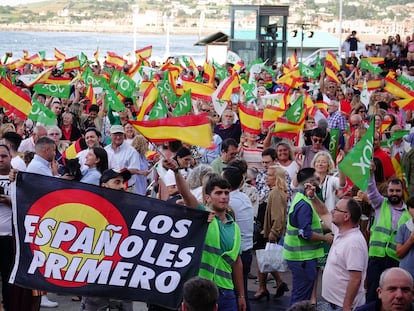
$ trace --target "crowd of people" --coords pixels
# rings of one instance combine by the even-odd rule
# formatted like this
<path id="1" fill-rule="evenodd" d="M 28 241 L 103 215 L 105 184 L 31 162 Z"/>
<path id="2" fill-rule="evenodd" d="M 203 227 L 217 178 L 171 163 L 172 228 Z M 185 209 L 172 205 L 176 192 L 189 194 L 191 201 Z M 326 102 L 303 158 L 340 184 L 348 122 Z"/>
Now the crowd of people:
<path id="1" fill-rule="evenodd" d="M 116 112 L 106 102 L 107 98 L 100 94 L 96 105 L 86 94 L 88 88 L 76 72 L 53 72 L 60 77 L 74 77 L 69 99 L 39 94 L 19 80 L 19 76 L 40 71 L 31 64 L 25 64 L 20 71 L 11 71 L 3 64 L 5 78 L 52 111 L 57 122 L 52 125 L 21 118 L 2 108 L 0 132 L 0 191 L 0 237 L 3 304 L 5 310 L 38 310 L 40 306 L 57 307 L 43 292 L 16 288 L 7 283 L 14 260 L 10 184 L 18 170 L 126 191 L 142 196 L 149 196 L 211 212 L 211 216 L 198 276 L 214 281 L 216 292 L 201 280 L 199 285 L 208 287 L 212 296 L 196 299 L 198 293 L 184 292 L 183 310 L 205 310 L 196 305 L 208 299 L 206 310 L 252 310 L 248 297 L 248 278 L 257 276 L 259 285 L 251 300 L 271 299 L 266 280 L 272 276 L 277 284 L 273 299 L 277 300 L 289 291 L 292 310 L 301 309 L 312 310 L 317 303 L 317 287 L 322 286 L 322 296 L 328 303 L 331 310 L 395 310 L 391 304 L 398 303 L 400 310 L 411 310 L 414 268 L 413 260 L 414 226 L 414 161 L 413 157 L 414 133 L 405 132 L 413 123 L 412 111 L 396 105 L 398 98 L 383 89 L 384 84 L 369 92 L 369 102 L 364 101 L 358 84 L 392 75 L 414 81 L 414 44 L 411 36 L 404 44 L 398 37 L 383 42 L 388 48 L 375 49 L 368 45 L 360 57 L 383 57 L 380 73 L 360 68 L 361 61 L 356 54 L 358 41 L 355 31 L 347 39 L 351 53 L 337 73 L 338 82 L 333 81 L 322 71 L 318 79 L 301 78 L 300 85 L 290 88 L 278 82 L 281 74 L 276 66 L 263 68 L 260 72 L 250 73 L 256 92 L 255 98 L 247 102 L 242 88 L 238 88 L 237 101 L 228 101 L 224 110 L 219 111 L 212 100 L 196 99 L 189 114 L 204 114 L 209 117 L 212 131 L 211 146 L 206 148 L 175 141 L 158 144 L 151 143 L 130 124 L 139 114 L 144 95 L 123 98 L 123 108 Z M 259 132 L 249 130 L 241 121 L 238 107 L 243 106 L 260 111 L 265 109 L 266 95 L 282 92 L 288 96 L 287 106 L 291 106 L 301 95 L 308 95 L 315 101 L 324 101 L 326 108 L 319 106 L 306 114 L 302 130 L 289 138 L 282 132 L 274 133 L 277 121 L 266 127 L 262 122 Z M 337 167 L 365 135 L 372 119 L 375 129 L 368 191 L 362 192 L 348 177 L 348 171 Z M 283 255 L 292 274 L 291 290 L 277 270 L 270 273 L 255 271 L 255 250 L 262 249 L 268 242 L 283 245 Z M 81 176 L 75 176 L 66 169 L 68 147 L 82 146 L 76 156 L 81 168 Z M 81 310 L 98 310 L 108 304 L 107 298 L 82 297 Z M 180 67 L 181 72 L 175 83 L 188 79 L 197 72 L 206 83 L 202 68 Z M 104 77 L 115 68 L 108 64 L 90 63 L 90 68 L 96 76 Z M 338 130 L 338 145 L 332 145 L 333 130 Z M 163 98 L 170 115 L 175 105 Z M 165 310 L 162 306 L 150 305 L 148 310 Z M 132 310 L 132 302 L 123 302 L 123 308 Z M 126 73 L 132 68 L 126 63 L 121 69 Z M 217 76 L 213 83 L 217 87 L 221 82 Z M 322 285 L 316 282 L 322 272 Z M 401 173 L 401 167 L 406 171 L 406 179 Z M 158 68 L 157 76 L 162 78 L 163 74 Z M 235 71 L 229 63 L 228 71 Z"/>

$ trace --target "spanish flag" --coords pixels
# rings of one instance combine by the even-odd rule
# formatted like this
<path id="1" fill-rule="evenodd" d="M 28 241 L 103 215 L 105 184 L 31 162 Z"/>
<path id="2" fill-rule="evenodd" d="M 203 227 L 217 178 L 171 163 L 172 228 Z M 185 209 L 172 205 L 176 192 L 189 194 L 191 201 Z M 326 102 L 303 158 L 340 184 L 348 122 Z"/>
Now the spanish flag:
<path id="1" fill-rule="evenodd" d="M 240 85 L 239 78 L 237 73 L 234 73 L 230 76 L 223 80 L 217 88 L 216 93 L 218 99 L 225 101 L 227 101 L 231 100 L 231 96 L 234 92 L 238 92 L 240 89 Z"/>
<path id="2" fill-rule="evenodd" d="M 77 56 L 74 56 L 74 57 L 67 59 L 66 58 L 63 65 L 65 73 L 66 72 L 69 72 L 75 70 L 79 70 L 80 68 L 80 64 L 79 60 Z"/>
<path id="3" fill-rule="evenodd" d="M 242 129 L 247 132 L 254 134 L 260 134 L 261 130 L 261 125 L 263 117 L 263 112 L 256 111 L 255 109 L 249 108 L 242 104 L 240 105 L 239 106 L 239 117 Z"/>
<path id="4" fill-rule="evenodd" d="M 85 96 L 90 100 L 92 105 L 96 105 L 97 101 L 96 103 L 96 98 L 94 94 L 94 89 L 93 91 L 92 83 L 90 83 Z"/>
<path id="5" fill-rule="evenodd" d="M 99 49 L 97 48 L 95 52 L 94 51 L 93 55 L 94 58 L 97 62 L 99 58 Z"/>
<path id="6" fill-rule="evenodd" d="M 207 148 L 211 146 L 211 139 L 212 135 L 210 123 L 207 114 L 202 114 L 198 115 L 173 117 L 147 121 L 130 121 L 134 128 L 150 141 L 156 143 L 178 140 L 188 144 Z"/>
<path id="7" fill-rule="evenodd" d="M 28 64 L 31 64 L 35 66 L 42 66 L 42 62 L 39 55 L 37 53 L 27 58 L 24 58 L 24 62 Z"/>
<path id="8" fill-rule="evenodd" d="M 414 108 L 414 92 L 410 90 L 395 80 L 390 78 L 386 78 L 385 80 L 386 84 L 385 85 L 384 90 L 402 99 L 400 100 L 395 101 L 395 105 L 396 103 L 401 109 L 408 110 L 413 110 Z"/>
<path id="9" fill-rule="evenodd" d="M 62 154 L 62 158 L 65 159 L 72 159 L 76 158 L 76 157 L 79 152 L 88 148 L 84 139 L 85 138 L 79 138 L 79 139 L 70 145 Z"/>
<path id="10" fill-rule="evenodd" d="M 290 122 L 284 118 L 279 118 L 276 123 L 274 129 L 272 133 L 275 137 L 276 136 L 284 138 L 288 138 L 290 139 L 294 137 L 303 129 L 304 125 L 305 118 L 301 118 L 303 119 L 298 123 L 294 123 Z"/>
<path id="11" fill-rule="evenodd" d="M 184 92 L 191 90 L 191 95 L 193 99 L 198 99 L 211 101 L 212 99 L 212 95 L 215 91 L 215 89 L 211 86 L 209 86 L 209 85 L 191 81 L 183 81 L 182 85 L 183 87 Z"/>
<path id="12" fill-rule="evenodd" d="M 152 45 L 148 46 L 147 46 L 141 49 L 136 50 L 135 52 L 135 56 L 137 60 L 141 59 L 147 59 L 151 57 L 152 53 Z"/>
<path id="13" fill-rule="evenodd" d="M 340 82 L 335 72 L 328 66 L 325 67 L 325 72 L 327 77 L 334 82 L 338 84 L 340 84 Z"/>
<path id="14" fill-rule="evenodd" d="M 72 78 L 70 77 L 56 77 L 49 75 L 49 77 L 43 82 L 46 84 L 66 85 L 70 84 L 72 80 Z"/>
<path id="15" fill-rule="evenodd" d="M 54 55 L 57 60 L 64 60 L 66 57 L 67 56 L 56 48 L 54 48 Z"/>
<path id="16" fill-rule="evenodd" d="M 263 116 L 263 127 L 266 128 L 267 128 L 284 114 L 285 110 L 286 109 L 274 106 L 268 106 L 264 109 Z"/>
<path id="17" fill-rule="evenodd" d="M 373 64 L 380 65 L 380 64 L 384 64 L 384 58 L 380 57 L 367 57 L 369 58 L 364 58 L 368 61 Z"/>
<path id="18" fill-rule="evenodd" d="M 0 106 L 5 107 L 10 113 L 14 113 L 18 117 L 24 120 L 26 120 L 32 108 L 30 96 L 26 94 L 26 93 L 16 86 L 12 84 L 7 80 L 1 76 L 0 81 Z"/>
<path id="19" fill-rule="evenodd" d="M 329 65 L 326 67 L 332 67 L 336 72 L 340 70 L 340 65 L 337 60 L 335 55 L 332 51 L 328 51 L 325 62 L 325 65 Z"/>
<path id="20" fill-rule="evenodd" d="M 380 89 L 383 85 L 383 79 L 373 79 L 375 80 L 370 80 L 366 82 L 367 86 L 367 89 L 370 91 L 377 90 L 375 89 Z M 363 88 L 363 84 L 356 84 L 355 87 L 362 90 Z"/>
<path id="21" fill-rule="evenodd" d="M 149 81 L 143 81 L 140 86 L 140 91 L 139 91 L 143 99 L 142 102 L 140 109 L 137 116 L 137 120 L 141 121 L 142 120 L 143 120 L 145 115 L 149 113 L 149 112 L 152 108 L 158 95 L 158 90 L 153 82 Z"/>
<path id="22" fill-rule="evenodd" d="M 207 80 L 207 82 L 206 83 L 212 86 L 214 85 L 215 78 L 215 74 L 216 72 L 215 67 L 206 60 L 204 63 L 203 68 L 203 78 Z"/>
<path id="23" fill-rule="evenodd" d="M 52 60 L 48 59 L 44 59 L 40 62 L 42 62 L 43 67 L 49 68 L 50 67 L 54 67 L 58 64 L 59 60 Z"/>
<path id="24" fill-rule="evenodd" d="M 113 52 L 107 52 L 106 63 L 109 65 L 113 66 L 118 69 L 121 70 L 124 65 L 126 61 L 120 56 Z"/>
<path id="25" fill-rule="evenodd" d="M 276 83 L 284 86 L 287 88 L 294 88 L 298 87 L 304 83 L 301 80 L 300 73 L 298 68 L 294 68 L 286 74 L 285 74 L 279 78 L 276 82 Z"/>

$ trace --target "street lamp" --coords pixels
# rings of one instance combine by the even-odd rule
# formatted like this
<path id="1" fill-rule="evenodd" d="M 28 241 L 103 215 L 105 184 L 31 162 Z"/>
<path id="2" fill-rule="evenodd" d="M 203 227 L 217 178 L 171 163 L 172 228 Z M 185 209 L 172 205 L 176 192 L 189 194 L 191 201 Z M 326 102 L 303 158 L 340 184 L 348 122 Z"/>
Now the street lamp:
<path id="1" fill-rule="evenodd" d="M 136 30 L 138 22 L 138 19 L 139 5 L 135 4 L 133 6 L 132 4 L 133 18 L 133 49 L 134 47 L 133 53 L 134 51 L 134 54 L 137 49 L 136 34 Z"/>
<path id="2" fill-rule="evenodd" d="M 301 62 L 303 58 L 303 44 L 305 36 L 305 29 L 307 26 L 311 26 L 311 24 L 307 24 L 303 23 L 298 25 L 301 27 L 301 34 L 300 32 L 301 38 L 300 57 Z M 311 38 L 313 37 L 314 33 L 313 31 L 309 31 L 306 33 L 306 37 Z M 298 29 L 297 31 L 296 29 L 292 31 L 291 34 L 292 37 L 296 37 L 298 34 Z"/>

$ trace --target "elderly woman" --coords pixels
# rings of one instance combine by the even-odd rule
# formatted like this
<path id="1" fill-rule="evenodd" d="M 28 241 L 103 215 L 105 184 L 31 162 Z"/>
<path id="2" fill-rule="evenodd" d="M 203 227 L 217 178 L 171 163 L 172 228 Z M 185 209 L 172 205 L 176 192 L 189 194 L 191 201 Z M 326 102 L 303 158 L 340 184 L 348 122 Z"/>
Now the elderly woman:
<path id="1" fill-rule="evenodd" d="M 72 142 L 77 140 L 78 139 L 82 136 L 80 131 L 78 127 L 74 124 L 73 119 L 73 114 L 69 112 L 65 112 L 64 114 L 63 112 L 62 119 L 63 119 L 61 127 L 62 137 L 64 140 Z"/>
<path id="2" fill-rule="evenodd" d="M 189 184 L 191 193 L 196 197 L 197 201 L 201 204 L 203 204 L 203 190 L 202 192 L 203 184 L 203 180 L 206 175 L 213 172 L 211 167 L 209 165 L 205 164 L 200 164 L 191 171 L 187 178 L 187 183 Z"/>
<path id="3" fill-rule="evenodd" d="M 60 128 L 59 127 L 55 125 L 56 126 L 52 126 L 47 129 L 47 134 L 51 139 L 55 141 L 56 147 L 56 155 L 55 159 L 58 163 L 58 170 L 59 174 L 63 174 L 63 167 L 64 165 L 62 155 L 63 153 L 69 145 L 69 143 L 61 140 L 62 133 Z"/>

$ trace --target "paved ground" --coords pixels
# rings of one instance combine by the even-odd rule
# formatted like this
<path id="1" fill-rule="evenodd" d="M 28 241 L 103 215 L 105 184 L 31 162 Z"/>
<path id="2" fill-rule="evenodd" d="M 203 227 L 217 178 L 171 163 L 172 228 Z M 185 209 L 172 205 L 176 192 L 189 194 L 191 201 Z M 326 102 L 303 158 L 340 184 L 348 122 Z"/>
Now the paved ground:
<path id="1" fill-rule="evenodd" d="M 260 301 L 250 301 L 252 311 L 281 311 L 286 310 L 289 304 L 290 295 L 290 291 L 288 292 L 282 297 L 276 300 L 273 299 L 276 289 L 274 288 L 275 282 L 273 280 L 269 280 L 267 285 L 267 289 L 268 289 L 271 295 L 269 301 L 264 298 Z M 51 300 L 56 301 L 60 304 L 56 309 L 45 308 L 41 308 L 41 311 L 53 310 L 74 311 L 80 311 L 80 302 L 75 302 L 71 300 L 71 296 L 60 295 L 49 293 L 48 296 Z M 258 285 L 256 280 L 250 279 L 248 287 L 249 291 L 248 295 L 252 297 L 257 289 Z M 146 304 L 141 302 L 134 302 L 133 309 L 134 307 L 134 311 L 147 311 Z M 291 272 L 281 273 L 282 278 L 288 285 L 289 289 L 291 289 Z M 323 304 L 318 304 L 318 309 L 321 310 L 325 309 Z M 321 301 L 320 294 L 320 285 L 318 291 L 318 301 Z M 253 274 L 256 274 L 255 270 L 252 270 Z"/>

